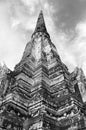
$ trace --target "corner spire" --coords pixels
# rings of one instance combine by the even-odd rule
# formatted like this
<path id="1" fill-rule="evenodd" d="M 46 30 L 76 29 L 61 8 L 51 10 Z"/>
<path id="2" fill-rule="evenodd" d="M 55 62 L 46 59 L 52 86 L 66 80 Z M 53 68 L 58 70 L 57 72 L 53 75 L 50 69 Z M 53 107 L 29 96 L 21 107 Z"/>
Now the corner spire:
<path id="1" fill-rule="evenodd" d="M 44 19 L 43 13 L 42 9 L 39 14 L 39 15 L 36 26 L 34 33 L 35 34 L 37 32 L 43 32 L 47 34 L 48 34 L 47 31 Z"/>

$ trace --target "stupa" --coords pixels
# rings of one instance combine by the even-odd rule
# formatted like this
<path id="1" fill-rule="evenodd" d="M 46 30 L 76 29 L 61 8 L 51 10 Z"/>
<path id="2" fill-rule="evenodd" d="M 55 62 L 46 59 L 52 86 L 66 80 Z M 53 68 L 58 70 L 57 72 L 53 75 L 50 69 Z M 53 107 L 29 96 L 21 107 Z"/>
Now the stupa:
<path id="1" fill-rule="evenodd" d="M 55 46 L 52 42 L 50 38 L 50 36 L 46 28 L 45 22 L 44 19 L 43 12 L 41 11 L 38 18 L 36 27 L 34 32 L 32 35 L 30 42 L 28 42 L 25 48 L 21 61 L 15 66 L 14 71 L 8 70 L 10 71 L 5 73 L 5 78 L 2 78 L 0 86 L 0 89 L 3 88 L 2 91 L 3 90 L 0 96 L 0 130 L 79 130 L 86 129 L 86 80 L 82 70 L 83 69 L 77 68 L 71 73 L 68 70 L 67 66 L 62 62 Z"/>

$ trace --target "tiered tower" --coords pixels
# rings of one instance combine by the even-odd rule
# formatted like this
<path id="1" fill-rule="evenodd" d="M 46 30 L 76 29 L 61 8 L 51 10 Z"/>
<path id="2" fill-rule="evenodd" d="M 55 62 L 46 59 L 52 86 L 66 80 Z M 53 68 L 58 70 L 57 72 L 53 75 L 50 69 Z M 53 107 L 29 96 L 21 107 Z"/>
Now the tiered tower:
<path id="1" fill-rule="evenodd" d="M 34 32 L 29 43 L 27 43 L 23 56 L 20 62 L 15 67 L 14 72 L 10 71 L 10 73 L 7 73 L 7 77 L 5 81 L 6 82 L 7 80 L 6 88 L 6 92 L 2 93 L 1 104 L 0 118 L 1 122 L 0 123 L 1 129 L 12 130 L 76 130 L 74 129 L 79 130 L 78 129 L 82 130 L 85 126 L 85 107 L 83 107 L 84 102 L 83 104 L 82 92 L 79 85 L 83 86 L 85 91 L 84 94 L 86 94 L 86 90 L 85 88 L 86 84 L 84 76 L 82 81 L 81 77 L 80 79 L 79 69 L 70 74 L 67 68 L 63 63 L 60 58 L 56 49 L 56 48 L 52 42 L 46 28 L 42 11 L 41 11 L 39 15 L 36 27 Z"/>

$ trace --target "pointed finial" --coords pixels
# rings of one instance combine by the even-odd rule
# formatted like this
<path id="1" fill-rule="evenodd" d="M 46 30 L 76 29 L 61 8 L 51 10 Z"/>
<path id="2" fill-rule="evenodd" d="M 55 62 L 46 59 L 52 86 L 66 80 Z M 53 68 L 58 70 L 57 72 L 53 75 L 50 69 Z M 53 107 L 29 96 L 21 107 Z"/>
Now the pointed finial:
<path id="1" fill-rule="evenodd" d="M 33 34 L 35 34 L 37 32 L 43 32 L 49 35 L 47 32 L 47 31 L 44 19 L 43 12 L 42 10 L 41 10 L 38 18 L 35 30 Z"/>
<path id="2" fill-rule="evenodd" d="M 37 23 L 35 30 L 35 32 L 46 32 L 47 31 L 46 28 L 44 18 L 42 10 L 41 10 L 38 18 Z"/>

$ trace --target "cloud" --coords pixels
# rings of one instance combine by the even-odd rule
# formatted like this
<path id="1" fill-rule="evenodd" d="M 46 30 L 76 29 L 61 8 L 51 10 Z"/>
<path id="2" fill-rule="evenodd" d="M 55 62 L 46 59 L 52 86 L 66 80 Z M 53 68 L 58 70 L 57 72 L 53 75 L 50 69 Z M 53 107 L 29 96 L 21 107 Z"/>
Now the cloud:
<path id="1" fill-rule="evenodd" d="M 58 38 L 56 38 L 55 43 L 56 46 L 58 50 L 62 60 L 68 67 L 70 71 L 73 71 L 76 66 L 77 66 L 83 69 L 86 76 L 86 21 L 84 18 L 84 21 L 78 22 L 75 28 L 75 35 L 76 33 L 75 38 L 74 36 L 71 40 L 71 36 L 69 32 L 69 35 L 64 32 L 60 33 L 59 31 L 58 33 Z M 57 32 L 56 33 L 57 35 Z"/>
<path id="2" fill-rule="evenodd" d="M 75 39 L 72 40 L 74 41 L 70 41 L 74 44 L 71 44 L 70 49 L 72 53 L 72 55 L 74 55 L 77 65 L 77 66 L 82 67 L 86 75 L 86 21 L 83 21 L 77 24 L 75 30 L 76 28 L 76 32 L 77 34 Z"/>
<path id="3" fill-rule="evenodd" d="M 2 0 L 4 1 L 0 1 L 0 61 L 5 61 L 8 67 L 12 69 L 14 68 L 15 64 L 17 64 L 21 58 L 26 44 L 30 39 L 30 37 L 34 30 L 36 25 L 36 21 L 40 10 L 40 3 L 42 7 L 41 7 L 44 11 L 45 16 L 46 18 L 47 24 L 48 26 L 50 22 L 53 27 L 53 22 L 50 15 L 50 11 L 51 11 L 54 11 L 50 9 L 53 7 L 49 6 L 49 5 L 47 1 L 42 1 L 36 0 L 38 1 L 33 0 L 29 0 L 29 3 L 28 0 Z M 52 29 L 50 25 L 48 28 L 49 31 L 52 31 Z M 49 12 L 48 9 L 50 10 Z"/>
<path id="4" fill-rule="evenodd" d="M 49 0 L 53 3 L 55 10 L 56 8 L 56 11 L 53 18 L 54 18 L 54 21 L 57 26 L 58 27 L 64 31 L 69 33 L 70 30 L 71 32 L 71 29 L 74 30 L 78 22 L 82 20 L 84 16 L 85 18 L 86 16 L 86 0 Z"/>
<path id="5" fill-rule="evenodd" d="M 27 6 L 31 15 L 32 14 L 35 12 L 35 8 L 39 5 L 39 0 L 28 0 L 30 1 L 26 0 L 21 0 L 25 6 Z"/>
<path id="6" fill-rule="evenodd" d="M 22 54 L 21 52 L 23 49 L 25 41 L 23 37 L 21 37 L 21 34 L 14 29 L 11 28 L 10 17 L 11 19 L 10 15 L 9 10 L 10 12 L 9 7 L 9 3 L 7 3 L 1 2 L 0 5 L 0 60 L 1 62 L 5 61 L 6 63 L 9 67 L 9 68 L 13 68 L 15 64 L 16 63 L 18 62 L 20 58 L 19 58 Z"/>
<path id="7" fill-rule="evenodd" d="M 33 31 L 36 24 L 36 21 L 39 13 L 41 9 L 43 10 L 45 17 L 45 18 L 50 19 L 51 19 L 51 16 L 50 16 L 54 10 L 53 6 L 48 4 L 47 0 L 46 1 L 44 0 L 45 1 L 37 0 L 38 1 L 32 0 L 27 1 L 29 0 L 19 0 L 18 2 L 12 1 L 11 4 L 11 8 L 12 6 L 11 11 L 12 9 L 11 14 L 12 26 L 18 28 L 20 28 L 26 30 L 31 30 Z M 34 9 L 31 9 L 32 8 Z M 33 10 L 35 11 L 32 11 Z"/>

